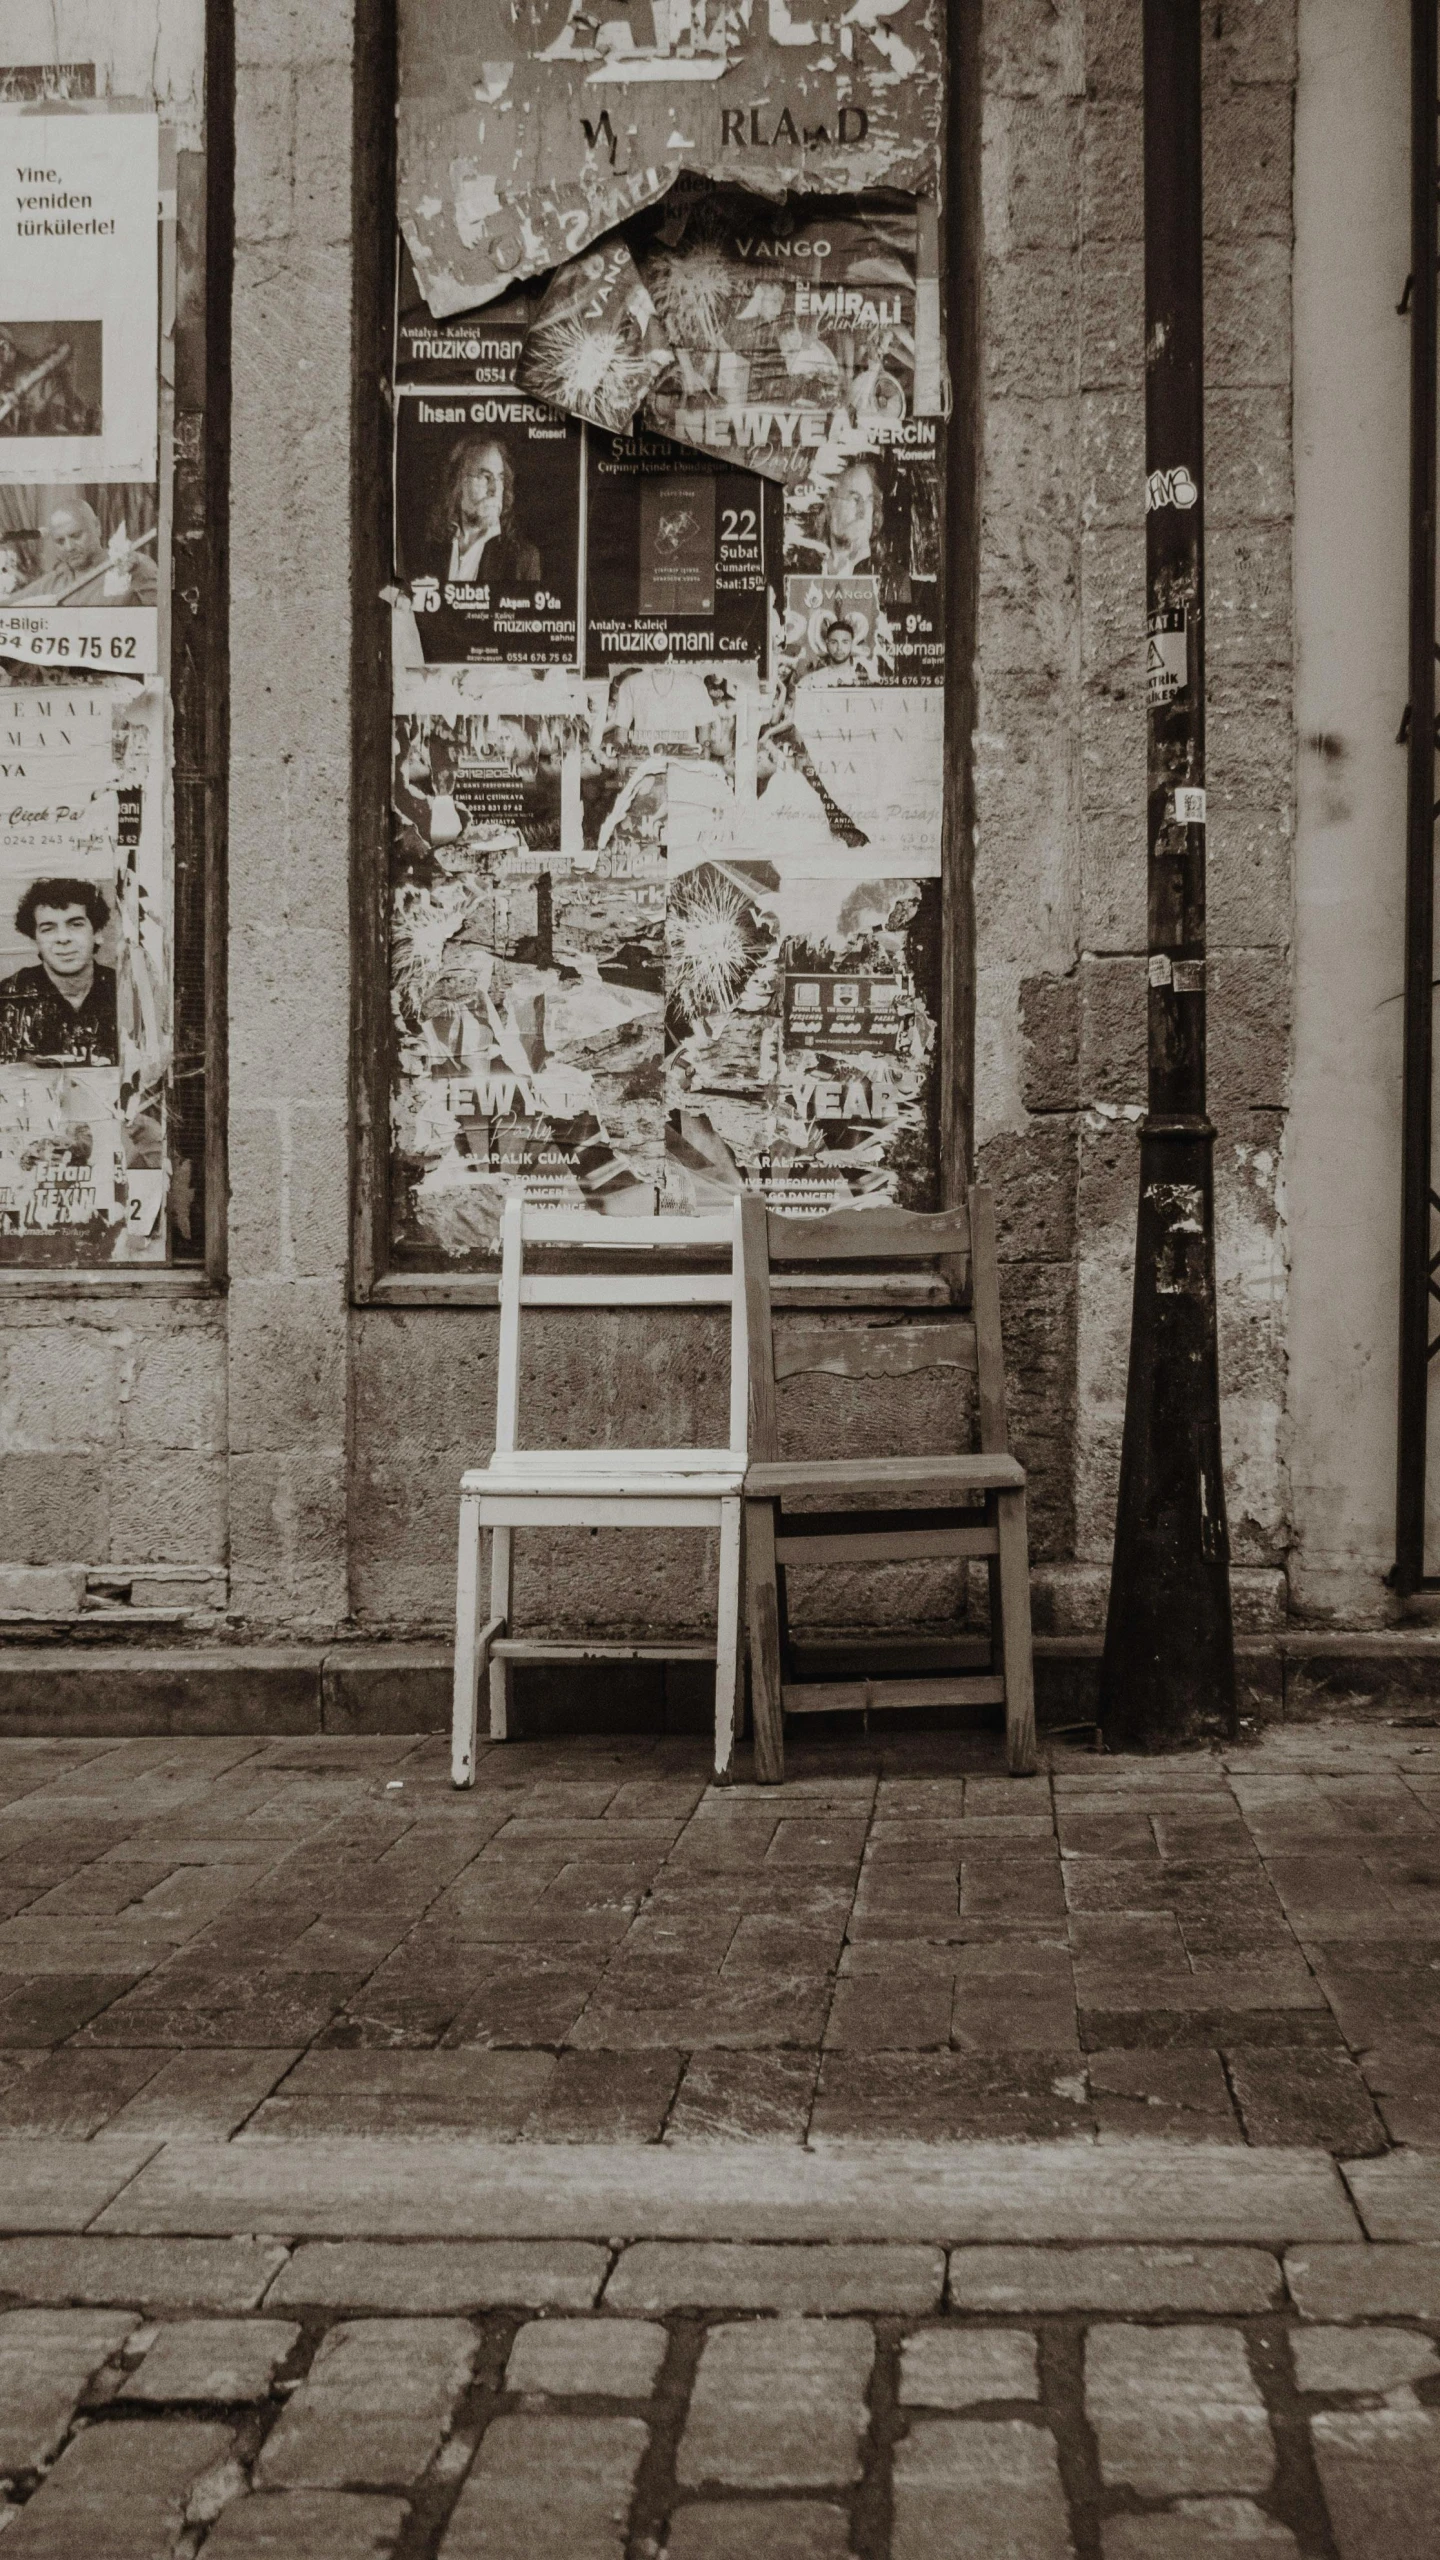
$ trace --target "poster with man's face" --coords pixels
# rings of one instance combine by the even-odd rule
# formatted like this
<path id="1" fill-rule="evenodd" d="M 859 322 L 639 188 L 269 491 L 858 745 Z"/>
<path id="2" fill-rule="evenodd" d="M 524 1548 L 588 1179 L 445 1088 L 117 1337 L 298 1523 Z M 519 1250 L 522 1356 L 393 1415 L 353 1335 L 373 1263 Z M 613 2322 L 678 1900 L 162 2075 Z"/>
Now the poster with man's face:
<path id="1" fill-rule="evenodd" d="M 0 690 L 0 1263 L 164 1260 L 164 1095 L 169 1056 L 169 961 L 165 928 L 163 699 L 158 685 L 28 683 Z"/>
<path id="2" fill-rule="evenodd" d="M 515 386 L 514 375 L 524 328 L 515 321 L 461 334 L 407 332 L 403 381 L 396 389 L 394 468 L 396 574 L 424 664 L 578 665 L 582 428 Z M 475 345 L 474 357 L 456 356 L 455 345 Z"/>
<path id="3" fill-rule="evenodd" d="M 0 481 L 0 659 L 17 660 L 58 674 L 152 676 L 159 672 L 160 576 L 157 489 L 140 482 L 73 484 Z"/>

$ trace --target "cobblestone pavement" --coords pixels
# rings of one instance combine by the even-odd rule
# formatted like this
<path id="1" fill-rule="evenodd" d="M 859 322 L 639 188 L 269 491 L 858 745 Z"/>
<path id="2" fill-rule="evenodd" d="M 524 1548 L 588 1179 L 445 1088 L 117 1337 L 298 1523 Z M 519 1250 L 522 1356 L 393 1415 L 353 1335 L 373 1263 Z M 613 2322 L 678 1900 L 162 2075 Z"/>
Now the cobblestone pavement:
<path id="1" fill-rule="evenodd" d="M 1123 1763 L 1057 1747 L 1047 1774 L 1009 1781 L 991 1736 L 922 1735 L 875 1746 L 802 1747 L 785 1790 L 706 1788 L 703 1747 L 688 1740 L 520 1744 L 484 1751 L 474 1794 L 453 1794 L 438 1738 L 0 1743 L 0 2133 L 186 2135 L 453 2132 L 556 2141 L 1171 2135 L 1239 2145 L 1318 2144 L 1347 2157 L 1440 2140 L 1440 1732 L 1379 1723 L 1284 1730 L 1224 1757 Z"/>
<path id="2" fill-rule="evenodd" d="M 883 2248 L 863 2281 L 838 2248 L 775 2248 L 747 2273 L 747 2309 L 697 2306 L 715 2276 L 714 2252 L 537 2243 L 484 2271 L 449 2249 L 238 2243 L 200 2267 L 182 2242 L 150 2241 L 113 2264 L 130 2297 L 123 2307 L 27 2307 L 0 2312 L 0 2515 L 6 2560 L 143 2560 L 273 2554 L 288 2560 L 652 2560 L 1086 2560 L 1426 2560 L 1440 2545 L 1440 2252 L 1392 2251 L 1383 2268 L 1395 2317 L 1372 2318 L 1375 2255 L 1361 2243 L 1275 2255 L 1256 2248 L 973 2249 L 943 2251 Z M 31 2244 L 32 2282 L 48 2250 L 53 2290 L 109 2290 L 92 2241 Z M 232 2307 L 201 2317 L 179 2306 L 207 2287 Z"/>
<path id="3" fill-rule="evenodd" d="M 454 1797 L 433 1739 L 0 1744 L 0 2522 L 5 2560 L 239 2560 L 845 2560 L 1430 2560 L 1440 2531 L 1440 1732 L 1380 1723 L 1281 1731 L 1231 1754 L 1145 1765 L 1056 1750 L 1043 1777 L 1005 1781 L 991 1740 L 937 1735 L 802 1751 L 785 1791 L 712 1790 L 689 1742 L 519 1745 L 487 1755 L 474 1796 Z"/>

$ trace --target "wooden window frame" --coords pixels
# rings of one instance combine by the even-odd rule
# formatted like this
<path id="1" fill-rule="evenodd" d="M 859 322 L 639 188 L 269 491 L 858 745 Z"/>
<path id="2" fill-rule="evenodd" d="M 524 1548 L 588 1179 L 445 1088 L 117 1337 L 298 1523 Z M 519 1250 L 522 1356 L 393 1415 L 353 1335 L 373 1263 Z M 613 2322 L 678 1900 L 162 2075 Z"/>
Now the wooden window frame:
<path id="1" fill-rule="evenodd" d="M 393 577 L 389 375 L 392 356 L 398 0 L 357 0 L 354 153 L 354 366 L 352 392 L 353 649 L 352 654 L 352 1303 L 409 1308 L 499 1305 L 499 1272 L 395 1270 L 389 1259 L 390 1114 L 395 1058 L 389 991 L 389 927 L 391 698 L 388 609 L 380 594 Z M 972 737 L 974 728 L 979 546 L 980 0 L 940 0 L 949 38 L 945 165 L 943 313 L 952 389 L 941 519 L 946 571 L 945 806 L 942 835 L 939 1155 L 941 1207 L 963 1204 L 973 1177 L 975 972 Z M 776 1283 L 787 1304 L 874 1305 L 935 1302 L 949 1295 L 940 1276 L 898 1268 L 834 1276 L 826 1288 L 810 1273 Z"/>

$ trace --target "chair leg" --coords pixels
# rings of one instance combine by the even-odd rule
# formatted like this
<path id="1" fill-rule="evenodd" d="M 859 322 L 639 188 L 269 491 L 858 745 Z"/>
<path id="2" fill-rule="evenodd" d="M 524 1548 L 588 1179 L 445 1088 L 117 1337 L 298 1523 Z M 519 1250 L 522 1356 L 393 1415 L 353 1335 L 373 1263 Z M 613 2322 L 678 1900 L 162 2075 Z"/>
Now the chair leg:
<path id="1" fill-rule="evenodd" d="M 509 1627 L 513 1604 L 513 1530 L 508 1526 L 496 1526 L 492 1531 L 491 1578 L 491 1618 Z M 509 1658 L 497 1658 L 492 1654 L 489 1661 L 489 1720 L 491 1741 L 502 1741 L 508 1738 L 513 1695 L 513 1673 Z"/>
<path id="2" fill-rule="evenodd" d="M 1032 1775 L 1036 1765 L 1036 1746 L 1030 1597 L 1025 1492 L 1000 1492 L 997 1502 L 1000 1598 L 998 1644 L 1004 1679 L 1008 1767 L 1013 1775 Z"/>
<path id="3" fill-rule="evenodd" d="M 457 1789 L 474 1785 L 482 1643 L 481 1626 L 481 1536 L 478 1499 L 462 1496 L 459 1526 L 451 1770 L 452 1783 Z"/>
<path id="4" fill-rule="evenodd" d="M 721 1503 L 717 1614 L 715 1710 L 715 1770 L 718 1780 L 731 1776 L 740 1711 L 740 1689 L 743 1676 L 743 1655 L 740 1640 L 741 1574 L 741 1506 L 738 1498 Z"/>
<path id="5" fill-rule="evenodd" d="M 745 1504 L 746 1583 L 756 1780 L 775 1785 L 784 1781 L 784 1755 L 780 1635 L 776 1573 L 774 1507 L 769 1500 L 751 1500 Z"/>

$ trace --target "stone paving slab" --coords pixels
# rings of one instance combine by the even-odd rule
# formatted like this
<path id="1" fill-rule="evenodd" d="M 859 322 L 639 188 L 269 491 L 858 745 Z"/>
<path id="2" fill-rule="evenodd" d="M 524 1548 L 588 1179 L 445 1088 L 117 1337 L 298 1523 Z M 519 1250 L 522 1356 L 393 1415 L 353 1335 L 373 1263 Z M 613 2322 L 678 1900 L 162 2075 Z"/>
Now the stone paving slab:
<path id="1" fill-rule="evenodd" d="M 296 2324 L 272 2320 L 194 2319 L 162 2325 L 144 2351 L 140 2365 L 126 2375 L 116 2396 L 120 2399 L 167 2406 L 177 2403 L 216 2403 L 222 2406 L 267 2398 L 277 2371 L 293 2351 L 302 2333 Z"/>
<path id="2" fill-rule="evenodd" d="M 207 2560 L 301 2560 L 381 2560 L 389 2560 L 410 2511 L 405 2502 L 357 2493 L 301 2491 L 240 2496 L 224 2509 L 204 2545 Z"/>
<path id="3" fill-rule="evenodd" d="M 691 2304 L 740 2310 L 798 2310 L 836 2314 L 853 2311 L 922 2312 L 939 2308 L 945 2287 L 945 2252 L 937 2247 L 878 2242 L 828 2242 L 809 2247 L 751 2242 L 638 2242 L 624 2250 L 604 2295 L 609 2310 L 664 2312 Z"/>
<path id="4" fill-rule="evenodd" d="M 253 2309 L 286 2263 L 286 2249 L 278 2243 L 239 2239 L 213 2240 L 164 2238 L 135 2240 L 87 2237 L 0 2238 L 0 2292 L 33 2303 L 137 2304 L 148 2312 L 194 2307 L 227 2313 Z M 0 2200 L 0 2218 L 8 2218 L 7 2206 Z"/>
<path id="5" fill-rule="evenodd" d="M 83 2231 L 107 2203 L 117 2196 L 160 2147 L 155 2141 L 131 2142 L 103 2138 L 90 2142 L 49 2139 L 0 2139 L 0 2226 L 6 2233 Z"/>
<path id="6" fill-rule="evenodd" d="M 1347 2163 L 1345 2177 L 1369 2236 L 1374 2240 L 1440 2242 L 1440 2154 L 1398 2150 L 1381 2159 Z"/>
<path id="7" fill-rule="evenodd" d="M 1346 2320 L 1390 2315 L 1440 2321 L 1440 2243 L 1426 2242 L 1414 2244 L 1383 2244 L 1364 2247 L 1305 2247 L 1288 2251 L 1283 2265 L 1290 2297 L 1303 2315 L 1322 2320 Z"/>
<path id="8" fill-rule="evenodd" d="M 680 2485 L 794 2490 L 847 2484 L 861 2477 L 861 2442 L 870 2419 L 866 2395 L 875 2353 L 874 2335 L 866 2323 L 786 2314 L 772 2321 L 728 2324 L 712 2329 L 705 2340 L 675 2463 Z"/>
<path id="9" fill-rule="evenodd" d="M 171 2560 L 192 2496 L 202 2476 L 223 2462 L 233 2443 L 229 2428 L 216 2422 L 161 2420 L 137 2423 L 137 2439 L 116 2427 L 90 2428 L 76 2436 L 7 2529 L 8 2552 L 26 2560 L 77 2560 L 77 2555 L 104 2555 L 104 2560 Z"/>
<path id="10" fill-rule="evenodd" d="M 266 2230 L 297 2236 L 575 2238 L 622 2235 L 695 2239 L 1125 2240 L 1286 2242 L 1359 2238 L 1359 2224 L 1332 2160 L 1318 2151 L 1134 2142 L 1122 2150 L 1079 2143 L 835 2144 L 810 2152 L 786 2146 L 736 2146 L 678 2152 L 657 2145 L 493 2146 L 478 2142 L 319 2138 L 302 2144 L 242 2136 L 226 2146 L 166 2145 L 92 2221 L 102 2232 L 218 2234 Z"/>
<path id="11" fill-rule="evenodd" d="M 1252 2313 L 1279 2303 L 1284 2289 L 1280 2265 L 1273 2254 L 1245 2247 L 1184 2248 L 1166 2245 L 1080 2245 L 1064 2250 L 999 2244 L 952 2249 L 948 2261 L 948 2301 L 953 2309 L 981 2312 L 1118 2311 L 1140 2315 L 1156 2312 Z M 1347 2245 L 1308 2252 L 1311 2258 L 1333 2260 L 1340 2266 L 1370 2254 Z"/>
<path id="12" fill-rule="evenodd" d="M 610 2264 L 610 2250 L 598 2244 L 581 2242 L 465 2241 L 394 2243 L 353 2240 L 305 2243 L 279 2268 L 265 2298 L 267 2307 L 318 2306 L 387 2312 L 462 2312 L 503 2305 L 574 2310 L 590 2308 L 598 2298 Z M 119 2242 L 91 2245 L 123 2247 Z"/>
<path id="13" fill-rule="evenodd" d="M 131 2312 L 26 2308 L 0 2315 L 0 2474 L 34 2470 L 45 2464 L 63 2441 L 76 2408 L 96 2371 L 120 2351 L 136 2324 Z"/>
<path id="14" fill-rule="evenodd" d="M 490 2427 L 440 2546 L 443 2560 L 623 2560 L 626 2524 L 637 2472 L 648 2442 L 644 2422 L 630 2418 L 505 2416 Z"/>

